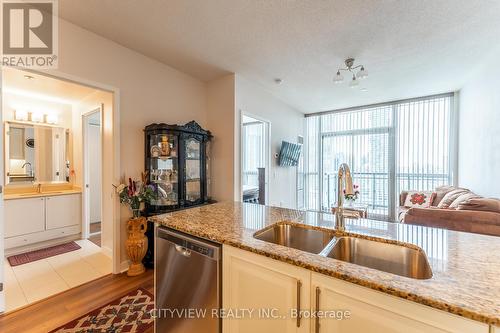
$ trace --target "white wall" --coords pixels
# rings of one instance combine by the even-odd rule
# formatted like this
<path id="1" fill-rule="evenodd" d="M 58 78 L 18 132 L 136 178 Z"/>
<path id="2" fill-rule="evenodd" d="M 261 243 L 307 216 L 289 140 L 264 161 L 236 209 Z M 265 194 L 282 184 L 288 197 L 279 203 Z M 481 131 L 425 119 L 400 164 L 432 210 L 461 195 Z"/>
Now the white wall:
<path id="1" fill-rule="evenodd" d="M 460 109 L 459 136 L 459 185 L 468 188 L 481 195 L 500 198 L 500 96 L 499 92 L 500 84 L 500 69 L 495 60 L 487 64 L 470 79 L 460 91 L 459 102 Z"/>
<path id="2" fill-rule="evenodd" d="M 269 205 L 291 208 L 296 208 L 297 204 L 296 191 L 296 187 L 297 167 L 280 167 L 274 155 L 279 152 L 283 140 L 296 143 L 299 135 L 303 135 L 303 129 L 304 115 L 297 110 L 293 108 L 276 98 L 264 89 L 239 75 L 236 75 L 236 110 L 248 114 L 256 116 L 263 120 L 267 120 L 271 125 L 271 156 L 269 178 Z M 240 146 L 240 142 L 241 138 L 238 131 L 237 135 L 238 149 Z M 236 169 L 240 169 L 238 159 Z"/>
<path id="3" fill-rule="evenodd" d="M 60 19 L 59 30 L 59 67 L 54 74 L 58 72 L 115 87 L 120 90 L 120 120 L 120 172 L 122 176 L 139 177 L 144 168 L 144 156 L 143 129 L 148 123 L 157 122 L 177 123 L 182 124 L 194 119 L 202 125 L 206 127 L 206 84 L 174 69 L 65 21 Z M 121 240 L 126 238 L 126 221 L 130 216 L 130 212 L 121 208 Z M 104 189 L 108 195 L 112 195 L 112 182 L 118 183 L 119 179 L 110 179 L 103 174 Z M 126 260 L 125 247 L 121 241 L 121 260 Z M 109 153 L 104 146 L 104 154 Z"/>
<path id="4" fill-rule="evenodd" d="M 211 170 L 211 186 L 210 190 L 213 197 L 220 201 L 228 201 L 239 200 L 235 195 L 236 192 L 238 175 L 234 167 L 234 161 L 236 160 L 237 152 L 235 144 L 235 127 L 236 123 L 235 110 L 235 75 L 229 75 L 209 82 L 207 86 L 207 127 L 211 132 L 213 136 L 212 143 Z"/>

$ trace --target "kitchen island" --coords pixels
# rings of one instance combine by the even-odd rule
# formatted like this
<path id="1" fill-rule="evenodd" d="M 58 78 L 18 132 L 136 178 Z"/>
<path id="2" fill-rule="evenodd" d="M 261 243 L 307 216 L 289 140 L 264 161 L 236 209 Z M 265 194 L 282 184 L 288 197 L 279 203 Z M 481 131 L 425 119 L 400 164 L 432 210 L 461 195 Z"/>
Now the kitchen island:
<path id="1" fill-rule="evenodd" d="M 287 247 L 259 240 L 254 237 L 255 232 L 277 223 L 287 222 L 312 228 L 333 229 L 335 225 L 335 217 L 330 214 L 303 211 L 232 202 L 215 204 L 153 217 L 150 219 L 160 225 L 195 236 L 223 244 L 224 260 L 224 270 L 231 259 L 226 257 L 226 253 L 245 256 L 250 255 L 248 263 L 256 262 L 262 258 L 262 267 L 285 265 L 284 269 L 294 266 L 305 277 L 298 279 L 297 288 L 310 288 L 301 304 L 302 308 L 314 308 L 314 291 L 320 292 L 317 281 L 328 277 L 335 283 L 342 283 L 348 288 L 362 286 L 361 292 L 390 295 L 389 301 L 394 300 L 394 309 L 403 308 L 410 303 L 421 305 L 417 310 L 409 308 L 408 313 L 431 310 L 439 314 L 445 312 L 458 320 L 465 318 L 480 325 L 469 329 L 466 322 L 458 322 L 457 331 L 488 332 L 488 324 L 492 332 L 500 325 L 500 239 L 496 237 L 451 231 L 440 229 L 363 219 L 357 220 L 346 220 L 346 232 L 335 231 L 338 236 L 353 235 L 359 237 L 391 242 L 395 241 L 418 246 L 426 253 L 432 272 L 431 279 L 413 279 Z M 224 307 L 235 305 L 231 298 L 224 294 Z M 230 283 L 232 274 L 224 271 L 223 284 Z M 316 328 L 311 319 L 311 327 L 319 330 L 319 323 Z M 312 271 L 312 280 L 305 275 Z M 443 320 L 438 318 L 436 323 Z M 435 332 L 447 331 L 443 329 Z"/>

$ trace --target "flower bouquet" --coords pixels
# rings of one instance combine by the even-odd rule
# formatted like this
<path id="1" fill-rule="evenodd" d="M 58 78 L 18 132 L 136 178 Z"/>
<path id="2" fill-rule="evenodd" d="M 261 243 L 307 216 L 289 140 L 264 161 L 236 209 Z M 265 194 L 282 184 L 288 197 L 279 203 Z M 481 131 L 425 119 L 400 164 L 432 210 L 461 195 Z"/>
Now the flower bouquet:
<path id="1" fill-rule="evenodd" d="M 145 181 L 139 181 L 133 180 L 129 177 L 128 185 L 124 184 L 120 184 L 116 189 L 120 199 L 120 203 L 127 205 L 132 211 L 134 219 L 140 217 L 140 210 L 142 202 L 150 202 L 156 198 L 156 196 L 153 185 L 145 185 Z"/>
<path id="2" fill-rule="evenodd" d="M 344 188 L 344 198 L 346 202 L 350 205 L 351 205 L 359 198 L 360 192 L 359 185 L 353 185 L 353 193 L 351 194 L 347 194 Z"/>

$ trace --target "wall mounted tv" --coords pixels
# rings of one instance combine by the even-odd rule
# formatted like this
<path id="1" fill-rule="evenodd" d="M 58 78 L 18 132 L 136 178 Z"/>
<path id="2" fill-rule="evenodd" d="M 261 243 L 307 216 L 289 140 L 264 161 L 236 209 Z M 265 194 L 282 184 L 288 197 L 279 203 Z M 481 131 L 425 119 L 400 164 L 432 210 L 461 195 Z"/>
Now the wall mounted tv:
<path id="1" fill-rule="evenodd" d="M 291 142 L 282 141 L 282 143 L 279 155 L 278 164 L 281 166 L 297 166 L 298 164 L 302 148 L 302 144 L 290 143 Z"/>

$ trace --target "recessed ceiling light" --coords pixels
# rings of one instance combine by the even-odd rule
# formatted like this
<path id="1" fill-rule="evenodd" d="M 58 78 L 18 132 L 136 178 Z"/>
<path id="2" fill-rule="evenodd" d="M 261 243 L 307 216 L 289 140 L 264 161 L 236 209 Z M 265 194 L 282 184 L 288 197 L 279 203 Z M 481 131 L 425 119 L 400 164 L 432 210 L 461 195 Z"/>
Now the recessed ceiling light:
<path id="1" fill-rule="evenodd" d="M 34 76 L 28 75 L 24 75 L 24 78 L 30 80 L 34 79 Z"/>
<path id="2" fill-rule="evenodd" d="M 365 92 L 369 91 L 368 90 L 367 88 L 361 88 L 360 91 Z"/>

